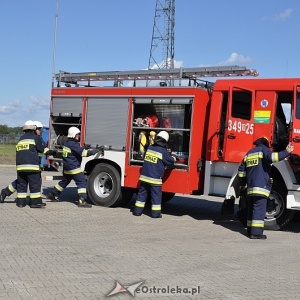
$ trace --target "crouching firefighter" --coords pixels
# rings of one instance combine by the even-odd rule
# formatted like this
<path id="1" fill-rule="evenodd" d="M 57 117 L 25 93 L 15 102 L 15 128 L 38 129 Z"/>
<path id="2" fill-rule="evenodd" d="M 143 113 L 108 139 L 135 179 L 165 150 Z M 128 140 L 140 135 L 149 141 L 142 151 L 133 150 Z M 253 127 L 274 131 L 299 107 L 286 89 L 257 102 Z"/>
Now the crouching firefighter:
<path id="1" fill-rule="evenodd" d="M 167 143 L 169 139 L 169 135 L 166 131 L 162 131 L 157 134 L 154 144 L 149 146 L 145 154 L 143 166 L 141 170 L 141 174 L 139 179 L 140 183 L 140 187 L 139 190 L 133 211 L 133 215 L 138 216 L 142 214 L 149 192 L 151 195 L 151 218 L 161 218 L 161 211 L 162 189 L 162 179 L 164 175 L 165 170 L 165 166 L 170 166 L 174 164 L 176 158 L 171 156 L 167 149 Z"/>
<path id="2" fill-rule="evenodd" d="M 272 182 L 270 175 L 272 163 L 275 163 L 280 161 L 287 157 L 295 148 L 290 144 L 285 148 L 287 149 L 280 152 L 272 152 L 269 148 L 269 142 L 266 137 L 262 137 L 254 141 L 255 147 L 248 151 L 238 169 L 238 176 L 240 180 L 240 186 L 241 190 L 247 188 L 247 232 L 250 239 L 267 239 L 266 235 L 263 234 L 264 226 L 264 221 L 267 208 L 267 200 L 270 194 Z"/>
<path id="3" fill-rule="evenodd" d="M 48 194 L 46 197 L 52 201 L 59 201 L 58 197 L 71 181 L 73 179 L 77 187 L 78 194 L 79 198 L 78 207 L 87 207 L 89 208 L 93 206 L 86 202 L 87 198 L 87 194 L 86 189 L 87 183 L 84 174 L 81 169 L 82 157 L 87 157 L 95 154 L 100 151 L 96 149 L 85 149 L 79 145 L 80 137 L 80 130 L 75 127 L 70 127 L 68 131 L 68 138 L 64 145 L 62 154 L 63 160 L 63 179 L 54 187 L 54 191 Z"/>

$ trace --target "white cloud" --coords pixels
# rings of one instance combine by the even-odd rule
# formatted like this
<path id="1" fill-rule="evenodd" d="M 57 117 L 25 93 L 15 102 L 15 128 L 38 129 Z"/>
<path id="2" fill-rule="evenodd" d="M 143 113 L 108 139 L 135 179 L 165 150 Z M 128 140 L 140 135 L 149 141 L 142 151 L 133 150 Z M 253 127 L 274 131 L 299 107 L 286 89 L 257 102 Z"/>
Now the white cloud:
<path id="1" fill-rule="evenodd" d="M 248 64 L 252 62 L 251 58 L 237 53 L 233 52 L 230 56 L 226 61 L 221 63 L 221 65 L 227 65 L 244 64 Z"/>
<path id="2" fill-rule="evenodd" d="M 31 96 L 29 102 L 21 101 L 18 99 L 13 100 L 10 104 L 0 105 L 0 125 L 6 125 L 10 127 L 22 126 L 25 122 L 25 121 L 29 119 L 34 120 L 38 120 L 47 126 L 48 126 L 49 118 L 50 99 L 46 97 Z"/>
<path id="3" fill-rule="evenodd" d="M 286 9 L 286 10 L 278 14 L 276 14 L 272 16 L 267 16 L 263 18 L 264 20 L 279 21 L 284 21 L 288 19 L 292 14 L 294 10 L 295 9 L 289 8 Z"/>

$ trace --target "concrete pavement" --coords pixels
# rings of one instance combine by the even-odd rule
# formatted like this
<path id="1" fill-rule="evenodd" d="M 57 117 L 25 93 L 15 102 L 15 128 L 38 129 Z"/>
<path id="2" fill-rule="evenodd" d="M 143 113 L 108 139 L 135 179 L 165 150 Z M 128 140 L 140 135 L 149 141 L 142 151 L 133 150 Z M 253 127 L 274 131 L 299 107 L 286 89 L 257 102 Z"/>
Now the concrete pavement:
<path id="1" fill-rule="evenodd" d="M 234 216 L 220 216 L 221 199 L 209 197 L 185 197 L 178 195 L 163 206 L 163 219 L 152 219 L 147 214 L 137 217 L 131 215 L 130 208 L 134 201 L 122 208 L 109 208 L 94 206 L 90 209 L 86 208 L 78 208 L 74 202 L 77 198 L 75 185 L 73 183 L 61 196 L 63 202 L 53 203 L 43 199 L 47 204 L 46 209 L 17 208 L 14 202 L 14 195 L 7 198 L 4 204 L 0 204 L 1 213 L 0 228 L 0 299 L 178 299 L 299 299 L 300 291 L 300 247 L 299 238 L 300 222 L 293 222 L 286 231 L 266 232 L 268 240 L 249 240 L 245 235 L 245 230 Z M 1 189 L 15 179 L 15 168 L 10 166 L 0 166 Z M 47 181 L 42 183 L 45 191 L 57 181 Z M 108 297 L 105 296 L 114 291 L 124 291 Z M 135 284 L 140 288 L 134 291 L 134 287 L 127 287 Z"/>

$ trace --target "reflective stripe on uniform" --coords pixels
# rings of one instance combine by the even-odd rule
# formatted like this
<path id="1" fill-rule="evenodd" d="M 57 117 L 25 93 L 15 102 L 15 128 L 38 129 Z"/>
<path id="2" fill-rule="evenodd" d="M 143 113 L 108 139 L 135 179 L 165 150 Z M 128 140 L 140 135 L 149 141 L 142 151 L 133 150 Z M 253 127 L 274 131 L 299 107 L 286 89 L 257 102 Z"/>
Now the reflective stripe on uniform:
<path id="1" fill-rule="evenodd" d="M 88 155 L 88 150 L 84 149 L 82 153 L 82 157 L 87 157 Z"/>
<path id="2" fill-rule="evenodd" d="M 160 211 L 161 209 L 161 205 L 152 205 L 151 209 L 152 207 L 152 210 L 156 211 Z"/>
<path id="3" fill-rule="evenodd" d="M 8 188 L 11 193 L 14 193 L 16 190 L 10 183 L 8 187 Z"/>
<path id="4" fill-rule="evenodd" d="M 254 195 L 252 194 L 262 195 L 268 197 L 270 195 L 270 191 L 266 189 L 258 187 L 251 187 L 253 188 L 248 188 L 247 191 L 247 195 Z"/>
<path id="5" fill-rule="evenodd" d="M 42 196 L 40 192 L 35 192 L 37 193 L 30 193 L 30 198 L 34 199 L 41 198 L 41 196 Z"/>
<path id="6" fill-rule="evenodd" d="M 80 188 L 76 191 L 78 191 L 78 194 L 86 194 L 86 188 Z"/>
<path id="7" fill-rule="evenodd" d="M 135 206 L 142 208 L 146 207 L 145 206 L 145 202 L 137 201 L 135 202 Z"/>
<path id="8" fill-rule="evenodd" d="M 61 192 L 65 189 L 61 187 L 61 186 L 57 184 L 57 186 L 56 184 L 54 188 Z"/>
<path id="9" fill-rule="evenodd" d="M 22 199 L 26 199 L 27 197 L 27 193 L 17 193 L 17 198 Z"/>
<path id="10" fill-rule="evenodd" d="M 40 171 L 40 166 L 38 165 L 31 165 L 27 164 L 29 165 L 25 164 L 27 165 L 17 165 L 16 168 L 17 171 Z"/>
<path id="11" fill-rule="evenodd" d="M 63 174 L 73 175 L 78 174 L 82 172 L 81 168 L 77 168 L 77 169 L 70 170 L 66 170 L 62 171 L 65 173 Z"/>
<path id="12" fill-rule="evenodd" d="M 274 152 L 273 154 L 272 152 L 272 162 L 279 162 L 279 156 L 278 152 Z"/>
<path id="13" fill-rule="evenodd" d="M 238 177 L 241 178 L 247 177 L 246 176 L 246 171 L 239 171 L 238 173 Z"/>
<path id="14" fill-rule="evenodd" d="M 252 220 L 251 225 L 251 227 L 255 227 L 262 228 L 264 227 L 264 221 L 260 220 Z"/>
<path id="15" fill-rule="evenodd" d="M 151 184 L 162 185 L 162 180 L 160 177 L 159 179 L 155 178 L 148 177 L 144 175 L 141 175 L 139 179 L 141 181 L 146 182 Z"/>

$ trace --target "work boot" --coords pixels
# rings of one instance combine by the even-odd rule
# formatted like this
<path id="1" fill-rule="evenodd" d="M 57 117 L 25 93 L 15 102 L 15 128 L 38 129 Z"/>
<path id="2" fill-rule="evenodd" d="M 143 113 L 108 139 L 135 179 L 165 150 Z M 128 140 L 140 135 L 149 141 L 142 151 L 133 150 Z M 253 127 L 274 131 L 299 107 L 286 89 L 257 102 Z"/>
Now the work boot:
<path id="1" fill-rule="evenodd" d="M 141 216 L 143 214 L 141 213 L 137 213 L 134 211 L 131 213 L 135 216 Z"/>
<path id="2" fill-rule="evenodd" d="M 44 208 L 45 206 L 45 204 L 43 203 L 37 203 L 39 204 L 34 204 L 30 205 L 30 208 Z"/>
<path id="3" fill-rule="evenodd" d="M 3 203 L 6 197 L 6 195 L 4 191 L 4 189 L 1 190 L 0 199 L 0 203 Z"/>
<path id="4" fill-rule="evenodd" d="M 51 192 L 45 197 L 48 199 L 52 201 L 53 202 L 59 202 L 59 200 L 56 195 L 55 195 Z"/>
<path id="5" fill-rule="evenodd" d="M 263 235 L 250 235 L 249 238 L 252 239 L 263 239 L 263 240 L 267 239 L 267 236 L 262 234 Z"/>
<path id="6" fill-rule="evenodd" d="M 154 218 L 162 218 L 162 214 L 158 214 L 160 215 L 152 216 L 150 217 Z"/>
<path id="7" fill-rule="evenodd" d="M 83 198 L 79 198 L 79 200 L 78 207 L 82 207 L 91 208 L 92 206 L 92 205 L 86 202 Z"/>

